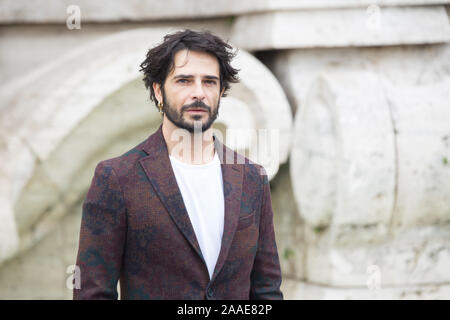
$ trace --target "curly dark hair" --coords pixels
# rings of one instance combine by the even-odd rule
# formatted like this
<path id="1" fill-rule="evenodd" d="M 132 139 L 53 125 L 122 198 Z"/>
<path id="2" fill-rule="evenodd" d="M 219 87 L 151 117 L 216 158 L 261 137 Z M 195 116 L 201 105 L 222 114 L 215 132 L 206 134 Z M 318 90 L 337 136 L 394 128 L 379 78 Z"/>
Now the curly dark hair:
<path id="1" fill-rule="evenodd" d="M 226 96 L 227 92 L 230 88 L 230 83 L 236 83 L 240 81 L 237 75 L 239 70 L 234 68 L 230 65 L 230 61 L 235 57 L 236 52 L 232 52 L 232 46 L 225 42 L 217 36 L 208 31 L 195 31 L 187 29 L 166 35 L 162 43 L 148 51 L 146 58 L 140 65 L 140 71 L 144 73 L 143 80 L 146 88 L 150 90 L 150 99 L 156 104 L 158 104 L 153 87 L 153 83 L 157 83 L 163 86 L 167 76 L 173 68 L 174 64 L 174 57 L 177 52 L 184 49 L 202 52 L 206 52 L 215 56 L 218 60 L 220 71 L 220 90 L 224 89 L 223 96 Z"/>

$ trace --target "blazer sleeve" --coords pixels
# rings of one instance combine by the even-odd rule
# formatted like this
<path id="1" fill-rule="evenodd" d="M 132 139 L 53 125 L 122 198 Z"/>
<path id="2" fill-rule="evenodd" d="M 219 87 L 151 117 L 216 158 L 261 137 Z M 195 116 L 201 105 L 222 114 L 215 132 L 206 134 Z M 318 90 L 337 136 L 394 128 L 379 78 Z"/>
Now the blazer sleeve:
<path id="1" fill-rule="evenodd" d="M 104 161 L 98 164 L 85 200 L 83 204 L 78 253 L 76 264 L 79 268 L 80 288 L 74 287 L 73 300 L 86 299 L 118 299 L 117 286 L 120 275 L 124 245 L 126 237 L 126 212 L 123 194 L 116 174 L 112 166 Z"/>
<path id="2" fill-rule="evenodd" d="M 283 300 L 283 295 L 280 289 L 282 279 L 280 266 L 275 237 L 273 221 L 273 214 L 271 201 L 270 186 L 267 175 L 263 167 L 261 166 L 263 190 L 263 196 L 260 217 L 260 226 L 258 243 L 258 247 L 251 275 L 250 299 L 270 299 Z"/>

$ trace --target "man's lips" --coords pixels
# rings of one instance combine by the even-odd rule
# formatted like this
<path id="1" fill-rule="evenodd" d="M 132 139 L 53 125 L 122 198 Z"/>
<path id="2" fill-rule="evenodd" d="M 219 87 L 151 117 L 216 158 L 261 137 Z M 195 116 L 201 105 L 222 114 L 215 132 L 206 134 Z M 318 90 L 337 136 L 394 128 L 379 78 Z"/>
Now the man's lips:
<path id="1" fill-rule="evenodd" d="M 207 112 L 207 110 L 196 108 L 191 108 L 193 109 L 188 109 L 187 112 Z"/>

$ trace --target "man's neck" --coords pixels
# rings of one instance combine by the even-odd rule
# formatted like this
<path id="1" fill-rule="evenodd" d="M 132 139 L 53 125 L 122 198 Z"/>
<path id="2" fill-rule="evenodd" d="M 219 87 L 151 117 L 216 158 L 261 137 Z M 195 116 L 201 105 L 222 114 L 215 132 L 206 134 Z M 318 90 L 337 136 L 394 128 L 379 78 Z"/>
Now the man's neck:
<path id="1" fill-rule="evenodd" d="M 202 133 L 201 131 L 192 133 L 187 130 L 178 127 L 165 117 L 164 118 L 162 128 L 163 137 L 166 143 L 169 155 L 174 157 L 183 162 L 191 164 L 205 164 L 212 161 L 215 153 L 212 127 Z"/>

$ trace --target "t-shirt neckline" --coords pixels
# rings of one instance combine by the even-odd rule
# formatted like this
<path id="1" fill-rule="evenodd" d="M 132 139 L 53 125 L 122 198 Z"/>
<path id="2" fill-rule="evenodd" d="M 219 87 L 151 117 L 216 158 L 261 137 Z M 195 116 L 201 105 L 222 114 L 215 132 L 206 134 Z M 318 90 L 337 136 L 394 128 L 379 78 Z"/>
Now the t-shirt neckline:
<path id="1" fill-rule="evenodd" d="M 216 165 L 218 163 L 220 163 L 220 161 L 218 157 L 218 154 L 215 150 L 214 154 L 213 159 L 209 162 L 205 164 L 192 164 L 186 163 L 173 156 L 169 154 L 169 159 L 177 165 L 182 166 L 189 168 L 195 168 L 193 169 L 200 168 L 208 168 L 208 167 Z"/>

